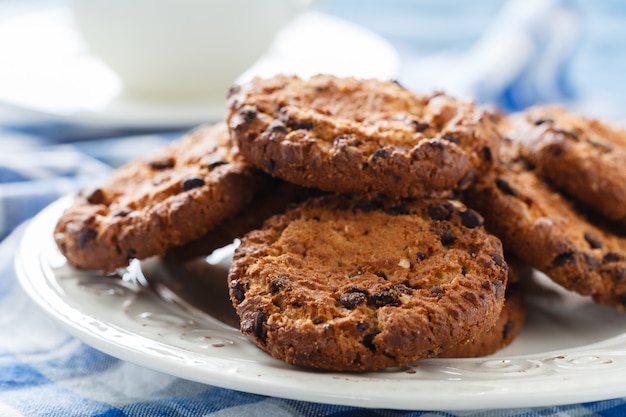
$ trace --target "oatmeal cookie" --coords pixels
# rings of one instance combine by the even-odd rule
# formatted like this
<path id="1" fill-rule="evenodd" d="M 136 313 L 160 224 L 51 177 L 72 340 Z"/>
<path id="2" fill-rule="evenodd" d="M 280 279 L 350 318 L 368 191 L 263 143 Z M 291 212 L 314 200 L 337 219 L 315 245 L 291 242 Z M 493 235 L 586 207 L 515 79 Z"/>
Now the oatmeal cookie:
<path id="1" fill-rule="evenodd" d="M 626 310 L 626 241 L 623 224 L 607 224 L 592 213 L 561 194 L 538 175 L 532 164 L 524 159 L 517 143 L 505 140 L 502 154 L 503 158 L 495 167 L 493 173 L 477 180 L 465 193 L 463 200 L 469 206 L 477 210 L 484 216 L 487 229 L 501 239 L 505 249 L 533 267 L 543 272 L 553 280 L 567 289 L 592 297 L 596 302 L 612 306 L 620 310 Z"/>
<path id="2" fill-rule="evenodd" d="M 481 216 L 454 200 L 427 198 L 406 201 L 370 200 L 360 196 L 332 195 L 310 200 L 282 215 L 270 218 L 263 227 L 244 236 L 235 252 L 229 273 L 230 297 L 240 318 L 242 332 L 268 353 L 291 364 L 314 368 L 341 371 L 366 371 L 405 365 L 422 358 L 433 357 L 453 346 L 472 340 L 479 334 L 494 326 L 502 310 L 507 274 L 500 241 L 484 231 Z"/>
<path id="3" fill-rule="evenodd" d="M 497 156 L 500 136 L 489 114 L 479 110 L 471 103 L 459 101 L 442 93 L 417 95 L 391 81 L 365 80 L 319 75 L 306 80 L 293 76 L 279 76 L 269 79 L 257 79 L 232 89 L 229 95 L 229 127 L 243 154 L 251 163 L 273 175 L 306 187 L 315 187 L 325 191 L 351 193 L 379 193 L 395 197 L 419 197 L 438 191 L 461 188 L 467 185 L 476 174 L 488 169 Z"/>
<path id="4" fill-rule="evenodd" d="M 506 118 L 503 133 L 524 145 L 523 150 L 527 158 L 537 166 L 537 173 L 573 197 L 588 205 L 609 219 L 626 223 L 626 145 L 626 130 L 594 118 L 588 118 L 573 114 L 560 107 L 548 106 L 537 106 Z"/>
<path id="5" fill-rule="evenodd" d="M 246 162 L 231 145 L 226 124 L 204 126 L 196 129 L 145 159 L 133 161 L 115 170 L 100 187 L 80 193 L 58 221 L 54 233 L 54 240 L 69 264 L 77 268 L 108 271 L 127 266 L 131 258 L 143 259 L 155 255 L 163 255 L 168 248 L 199 238 L 226 218 L 243 209 L 266 184 L 269 177 Z"/>

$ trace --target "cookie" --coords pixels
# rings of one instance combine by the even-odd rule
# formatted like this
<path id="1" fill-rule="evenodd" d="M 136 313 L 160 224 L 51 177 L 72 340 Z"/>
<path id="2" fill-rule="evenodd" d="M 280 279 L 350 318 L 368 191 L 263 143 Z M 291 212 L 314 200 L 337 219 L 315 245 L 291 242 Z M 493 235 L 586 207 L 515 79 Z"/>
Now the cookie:
<path id="1" fill-rule="evenodd" d="M 493 354 L 509 345 L 516 339 L 524 325 L 526 319 L 527 309 L 524 291 L 509 282 L 506 289 L 504 306 L 500 315 L 495 325 L 491 328 L 478 336 L 473 340 L 467 343 L 454 346 L 439 354 L 439 358 L 465 358 L 485 356 Z M 513 277 L 509 273 L 509 281 Z"/>
<path id="2" fill-rule="evenodd" d="M 270 218 L 261 229 L 248 233 L 235 251 L 228 278 L 230 297 L 240 318 L 241 331 L 272 356 L 291 364 L 320 369 L 343 371 L 365 371 L 401 366 L 420 359 L 436 356 L 452 346 L 465 343 L 493 326 L 502 311 L 507 273 L 500 240 L 484 232 L 480 215 L 455 201 L 431 198 L 408 201 L 377 200 L 341 195 L 332 195 L 310 200 L 282 215 Z"/>
<path id="3" fill-rule="evenodd" d="M 494 168 L 493 173 L 477 180 L 465 193 L 463 199 L 466 204 L 484 215 L 486 228 L 501 239 L 505 249 L 533 267 L 543 272 L 553 280 L 564 287 L 579 294 L 592 297 L 597 302 L 626 311 L 626 240 L 623 229 L 619 224 L 604 224 L 590 212 L 566 197 L 541 178 L 531 164 L 522 157 L 518 144 L 505 139 L 503 143 L 502 160 Z"/>
<path id="4" fill-rule="evenodd" d="M 282 213 L 290 206 L 321 194 L 318 190 L 298 186 L 274 178 L 267 187 L 245 208 L 240 212 L 222 222 L 206 234 L 197 239 L 184 244 L 168 248 L 164 257 L 167 262 L 182 263 L 198 257 L 207 256 L 216 250 L 230 244 L 250 231 L 261 227 L 264 221 L 273 215 Z"/>
<path id="5" fill-rule="evenodd" d="M 54 232 L 54 240 L 69 264 L 77 268 L 110 271 L 128 265 L 130 259 L 141 259 L 156 255 L 163 255 L 168 248 L 199 238 L 226 218 L 243 209 L 265 185 L 269 177 L 247 163 L 231 145 L 227 127 L 223 124 L 200 127 L 148 157 L 134 161 L 113 171 L 107 180 L 96 189 L 82 192 L 60 218 Z"/>
<path id="6" fill-rule="evenodd" d="M 308 79 L 280 75 L 270 79 L 257 79 L 232 89 L 229 95 L 229 127 L 243 154 L 253 164 L 271 174 L 290 182 L 331 192 L 356 193 L 379 193 L 394 197 L 420 197 L 439 191 L 465 187 L 476 174 L 488 169 L 497 155 L 500 136 L 489 114 L 479 110 L 471 103 L 459 101 L 442 93 L 427 95 L 415 94 L 395 83 L 370 79 L 366 80 L 319 75 Z"/>
<path id="7" fill-rule="evenodd" d="M 523 144 L 525 156 L 537 167 L 537 173 L 573 197 L 588 205 L 609 219 L 626 223 L 626 139 L 626 130 L 592 118 L 588 118 L 573 114 L 560 107 L 546 106 L 538 106 L 511 116 L 506 120 L 504 133 L 514 140 Z"/>

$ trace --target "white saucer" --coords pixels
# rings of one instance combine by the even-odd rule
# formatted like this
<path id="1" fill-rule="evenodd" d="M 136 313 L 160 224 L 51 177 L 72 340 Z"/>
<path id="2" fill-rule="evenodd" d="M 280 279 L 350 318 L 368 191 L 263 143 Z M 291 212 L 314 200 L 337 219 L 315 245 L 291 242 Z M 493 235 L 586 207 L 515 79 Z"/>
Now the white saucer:
<path id="1" fill-rule="evenodd" d="M 70 18 L 62 8 L 17 17 L 0 23 L 0 103 L 8 104 L 47 118 L 85 126 L 125 128 L 180 128 L 221 119 L 224 114 L 224 100 L 200 102 L 158 102 L 143 100 L 126 95 L 118 78 L 96 58 L 89 53 L 73 28 Z M 393 47 L 378 36 L 358 26 L 334 17 L 313 11 L 302 14 L 281 32 L 267 55 L 240 77 L 240 82 L 256 75 L 269 76 L 280 72 L 306 76 L 322 72 L 338 75 L 390 79 L 396 76 L 399 60 Z"/>

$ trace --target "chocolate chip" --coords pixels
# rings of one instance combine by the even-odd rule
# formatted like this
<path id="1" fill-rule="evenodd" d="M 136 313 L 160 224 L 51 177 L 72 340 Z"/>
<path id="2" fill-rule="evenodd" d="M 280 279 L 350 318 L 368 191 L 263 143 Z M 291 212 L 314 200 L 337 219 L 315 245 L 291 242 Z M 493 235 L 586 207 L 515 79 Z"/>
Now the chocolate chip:
<path id="1" fill-rule="evenodd" d="M 589 245 L 591 249 L 598 249 L 602 248 L 603 245 L 600 239 L 594 234 L 590 232 L 585 232 L 584 234 L 584 238 L 587 242 Z"/>
<path id="2" fill-rule="evenodd" d="M 384 148 L 378 148 L 374 153 L 371 158 L 372 161 L 375 161 L 382 158 L 388 158 L 390 154 L 390 152 L 388 149 Z"/>
<path id="3" fill-rule="evenodd" d="M 392 284 L 392 288 L 399 292 L 399 293 L 408 294 L 412 294 L 414 290 L 410 287 L 402 283 L 394 283 L 396 284 Z"/>
<path id="4" fill-rule="evenodd" d="M 430 205 L 427 209 L 428 214 L 431 219 L 441 221 L 450 219 L 454 211 L 454 207 L 450 203 L 446 202 L 440 202 L 442 203 L 437 203 Z"/>
<path id="5" fill-rule="evenodd" d="M 399 306 L 400 302 L 397 291 L 392 288 L 386 288 L 370 293 L 367 299 L 368 305 L 376 307 L 376 308 L 386 306 Z"/>
<path id="6" fill-rule="evenodd" d="M 280 275 L 281 276 L 272 277 L 270 280 L 270 290 L 271 294 L 275 294 L 279 292 L 281 290 L 287 285 L 288 279 L 286 276 Z"/>
<path id="7" fill-rule="evenodd" d="M 501 178 L 497 178 L 495 183 L 496 183 L 497 188 L 503 192 L 504 193 L 513 196 L 518 196 L 518 192 L 505 180 Z"/>
<path id="8" fill-rule="evenodd" d="M 240 282 L 235 280 L 230 282 L 230 294 L 233 300 L 238 304 L 244 301 L 245 297 L 245 293 L 244 288 Z"/>
<path id="9" fill-rule="evenodd" d="M 424 252 L 420 251 L 419 250 L 416 254 L 416 259 L 421 261 L 426 259 L 427 257 L 428 259 L 428 254 Z"/>
<path id="10" fill-rule="evenodd" d="M 288 133 L 288 129 L 279 121 L 275 120 L 270 123 L 270 124 L 267 129 L 268 131 L 287 134 Z"/>
<path id="11" fill-rule="evenodd" d="M 106 197 L 104 193 L 101 188 L 96 188 L 89 191 L 85 190 L 83 190 L 83 192 L 88 203 L 91 204 L 96 205 L 105 204 L 106 200 Z"/>
<path id="12" fill-rule="evenodd" d="M 553 119 L 549 118 L 540 118 L 536 120 L 535 119 L 534 124 L 537 126 L 546 123 L 553 123 Z"/>
<path id="13" fill-rule="evenodd" d="M 435 296 L 439 299 L 441 299 L 444 295 L 445 297 L 445 290 L 442 288 L 438 286 L 434 287 L 433 286 L 430 290 L 430 293 L 434 296 Z"/>
<path id="14" fill-rule="evenodd" d="M 223 160 L 222 156 L 216 153 L 215 153 L 207 155 L 203 158 L 201 163 L 210 171 L 214 169 L 219 166 L 221 166 L 227 164 L 227 162 Z"/>
<path id="15" fill-rule="evenodd" d="M 182 188 L 186 191 L 188 191 L 195 188 L 200 187 L 205 185 L 205 180 L 201 177 L 193 176 L 195 177 L 190 177 L 183 180 L 182 184 Z"/>
<path id="16" fill-rule="evenodd" d="M 175 164 L 175 160 L 174 158 L 170 156 L 171 157 L 166 157 L 159 159 L 154 160 L 147 162 L 147 163 L 151 169 L 156 170 L 161 170 L 173 168 Z"/>
<path id="17" fill-rule="evenodd" d="M 287 134 L 288 130 L 282 122 L 275 120 L 270 124 L 263 134 L 263 137 L 267 139 L 267 140 L 279 142 L 283 140 Z"/>
<path id="18" fill-rule="evenodd" d="M 416 121 L 412 121 L 416 133 L 420 133 L 424 131 L 430 127 L 430 126 L 428 123 Z"/>
<path id="19" fill-rule="evenodd" d="M 121 209 L 116 211 L 112 214 L 114 217 L 118 217 L 123 218 L 127 216 L 131 213 L 132 210 L 128 209 Z"/>
<path id="20" fill-rule="evenodd" d="M 300 121 L 289 119 L 285 122 L 289 128 L 293 130 L 312 130 L 315 126 L 313 122 L 309 121 Z"/>
<path id="21" fill-rule="evenodd" d="M 498 253 L 491 253 L 490 256 L 493 260 L 496 265 L 499 266 L 503 266 L 504 262 L 504 260 L 502 256 Z"/>
<path id="22" fill-rule="evenodd" d="M 552 267 L 558 267 L 573 263 L 575 260 L 575 256 L 576 252 L 572 250 L 572 251 L 565 252 L 558 255 L 553 259 L 550 265 Z"/>
<path id="23" fill-rule="evenodd" d="M 460 213 L 461 221 L 462 225 L 468 228 L 475 228 L 483 225 L 483 219 L 478 213 L 471 209 L 468 209 Z"/>
<path id="24" fill-rule="evenodd" d="M 349 309 L 353 309 L 364 303 L 368 297 L 364 293 L 360 292 L 347 292 L 340 295 L 339 301 L 344 307 Z"/>
<path id="25" fill-rule="evenodd" d="M 443 246 L 448 246 L 452 245 L 456 242 L 456 238 L 452 232 L 448 229 L 444 229 L 440 231 L 440 241 Z"/>
<path id="26" fill-rule="evenodd" d="M 257 113 L 256 109 L 250 106 L 245 106 L 239 110 L 239 115 L 243 120 L 246 123 L 250 123 L 257 117 Z"/>
<path id="27" fill-rule="evenodd" d="M 84 228 L 79 231 L 77 235 L 77 242 L 78 246 L 82 249 L 86 247 L 90 241 L 91 241 L 96 238 L 98 234 L 97 233 L 96 231 L 90 228 Z"/>
<path id="28" fill-rule="evenodd" d="M 267 318 L 263 311 L 259 310 L 255 314 L 252 328 L 253 334 L 256 338 L 262 341 L 266 339 L 267 334 L 266 333 L 265 325 Z"/>
<path id="29" fill-rule="evenodd" d="M 602 261 L 603 264 L 618 262 L 624 261 L 625 259 L 624 255 L 621 254 L 616 252 L 610 251 L 603 256 Z"/>
<path id="30" fill-rule="evenodd" d="M 508 320 L 503 327 L 502 333 L 502 337 L 505 341 L 514 329 L 515 328 L 515 324 L 514 321 Z"/>
<path id="31" fill-rule="evenodd" d="M 364 336 L 362 341 L 363 345 L 373 352 L 376 352 L 376 347 L 373 342 L 374 338 L 378 335 L 378 332 L 374 332 Z"/>
<path id="32" fill-rule="evenodd" d="M 492 160 L 493 157 L 491 149 L 488 147 L 486 146 L 482 148 L 483 155 L 483 159 L 488 162 Z"/>
<path id="33" fill-rule="evenodd" d="M 460 144 L 460 141 L 458 137 L 452 134 L 445 134 L 442 136 L 442 140 L 443 139 L 456 144 Z"/>

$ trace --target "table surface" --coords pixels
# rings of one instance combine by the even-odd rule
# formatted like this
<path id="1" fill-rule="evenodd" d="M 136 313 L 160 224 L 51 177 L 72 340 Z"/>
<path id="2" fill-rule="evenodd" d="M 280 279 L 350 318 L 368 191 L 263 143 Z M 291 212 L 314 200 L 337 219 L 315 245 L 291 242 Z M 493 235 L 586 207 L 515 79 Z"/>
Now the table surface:
<path id="1" fill-rule="evenodd" d="M 15 253 L 25 229 L 35 215 L 57 199 L 105 177 L 111 169 L 177 138 L 192 126 L 163 129 L 145 125 L 133 129 L 117 126 L 85 126 L 0 101 L 0 416 L 185 416 L 208 415 L 346 416 L 353 415 L 390 416 L 616 416 L 626 414 L 626 401 L 623 397 L 588 403 L 529 408 L 478 410 L 386 410 L 324 404 L 255 395 L 188 381 L 109 356 L 72 337 L 38 308 L 18 284 L 14 264 Z M 409 0 L 318 0 L 313 9 L 366 28 L 389 42 L 400 57 L 396 80 L 414 90 L 442 88 L 458 96 L 469 95 L 481 104 L 496 105 L 506 111 L 516 111 L 538 103 L 558 103 L 571 109 L 619 123 L 626 122 L 626 53 L 626 5 L 619 1 L 587 2 L 582 0 L 560 1 L 485 0 L 480 2 Z M 0 26 L 17 18 L 65 6 L 58 0 L 0 0 Z M 0 66 L 6 63 L 0 48 Z"/>

